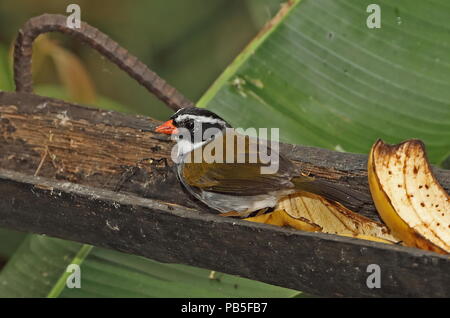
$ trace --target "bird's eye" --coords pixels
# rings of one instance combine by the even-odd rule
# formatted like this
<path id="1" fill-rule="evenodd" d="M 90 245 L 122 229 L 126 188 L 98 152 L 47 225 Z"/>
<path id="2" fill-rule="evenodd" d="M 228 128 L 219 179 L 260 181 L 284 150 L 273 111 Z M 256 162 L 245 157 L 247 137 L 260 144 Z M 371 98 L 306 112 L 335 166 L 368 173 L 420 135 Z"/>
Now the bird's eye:
<path id="1" fill-rule="evenodd" d="M 188 121 L 187 123 L 186 121 L 185 127 L 189 130 L 193 130 L 194 128 L 194 122 L 192 121 Z"/>

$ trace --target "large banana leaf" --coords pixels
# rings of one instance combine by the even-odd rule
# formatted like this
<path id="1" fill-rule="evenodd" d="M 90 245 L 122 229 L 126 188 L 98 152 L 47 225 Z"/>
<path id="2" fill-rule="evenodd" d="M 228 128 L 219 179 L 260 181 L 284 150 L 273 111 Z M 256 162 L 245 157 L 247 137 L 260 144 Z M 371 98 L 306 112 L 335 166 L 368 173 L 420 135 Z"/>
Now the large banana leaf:
<path id="1" fill-rule="evenodd" d="M 279 127 L 282 141 L 362 153 L 367 153 L 377 137 L 393 143 L 410 138 L 420 138 L 425 142 L 431 162 L 442 163 L 450 152 L 450 5 L 447 0 L 424 1 L 420 0 L 381 0 L 376 2 L 381 7 L 381 29 L 369 29 L 365 23 L 369 15 L 366 8 L 374 1 L 368 0 L 303 0 L 289 2 L 273 24 L 267 27 L 237 58 L 225 71 L 198 103 L 201 107 L 207 107 L 227 119 L 236 127 Z"/>
<path id="2" fill-rule="evenodd" d="M 298 292 L 234 276 L 217 273 L 211 276 L 211 272 L 207 270 L 180 265 L 160 263 L 140 257 L 98 248 L 92 248 L 87 245 L 36 235 L 29 235 L 22 244 L 0 274 L 0 297 L 288 297 L 299 296 Z M 81 288 L 66 288 L 66 281 L 71 272 L 66 272 L 66 267 L 70 264 L 80 264 L 80 276 Z"/>

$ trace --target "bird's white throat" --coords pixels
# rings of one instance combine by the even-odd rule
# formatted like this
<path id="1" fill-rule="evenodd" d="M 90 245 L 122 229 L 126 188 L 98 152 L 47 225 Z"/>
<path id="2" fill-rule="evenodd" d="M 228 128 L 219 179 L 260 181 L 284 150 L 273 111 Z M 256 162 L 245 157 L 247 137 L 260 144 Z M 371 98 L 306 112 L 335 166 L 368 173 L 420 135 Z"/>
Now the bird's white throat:
<path id="1" fill-rule="evenodd" d="M 178 139 L 176 147 L 175 145 L 176 156 L 178 160 L 180 159 L 186 154 L 206 144 L 210 140 L 201 141 L 193 143 L 188 139 Z"/>

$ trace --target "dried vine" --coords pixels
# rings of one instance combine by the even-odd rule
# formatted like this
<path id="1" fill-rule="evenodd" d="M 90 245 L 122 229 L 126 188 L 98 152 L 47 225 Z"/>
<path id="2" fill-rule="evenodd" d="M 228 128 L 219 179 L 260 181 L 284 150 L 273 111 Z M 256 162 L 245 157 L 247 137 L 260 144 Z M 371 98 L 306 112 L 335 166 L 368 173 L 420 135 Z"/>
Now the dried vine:
<path id="1" fill-rule="evenodd" d="M 14 58 L 14 79 L 17 92 L 24 92 L 31 93 L 33 89 L 31 68 L 32 60 L 32 49 L 33 41 L 41 34 L 55 31 L 74 36 L 95 49 L 128 74 L 167 105 L 174 110 L 185 107 L 192 107 L 194 104 L 173 87 L 151 70 L 135 56 L 131 54 L 125 49 L 102 32 L 86 23 L 81 21 L 81 28 L 70 28 L 67 24 L 67 17 L 63 15 L 53 14 L 45 14 L 29 19 L 20 30 L 15 43 Z"/>

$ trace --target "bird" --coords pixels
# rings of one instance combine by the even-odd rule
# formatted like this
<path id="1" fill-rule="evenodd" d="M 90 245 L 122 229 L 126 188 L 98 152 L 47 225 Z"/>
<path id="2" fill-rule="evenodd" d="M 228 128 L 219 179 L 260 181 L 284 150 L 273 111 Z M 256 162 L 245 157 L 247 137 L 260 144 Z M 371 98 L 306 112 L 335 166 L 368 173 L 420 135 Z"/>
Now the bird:
<path id="1" fill-rule="evenodd" d="M 257 211 L 264 211 L 275 207 L 278 201 L 285 196 L 298 192 L 308 192 L 322 196 L 327 199 L 352 206 L 358 204 L 353 191 L 345 187 L 326 180 L 316 178 L 305 174 L 291 161 L 271 147 L 267 146 L 268 142 L 259 138 L 241 134 L 225 120 L 213 112 L 203 108 L 189 107 L 180 109 L 161 125 L 155 128 L 155 132 L 170 135 L 176 142 L 176 146 L 173 152 L 172 159 L 175 163 L 177 177 L 188 193 L 223 216 L 235 216 L 244 218 Z M 272 164 L 261 160 L 261 145 L 267 147 L 267 153 L 277 160 L 277 169 L 268 173 L 262 173 L 262 169 L 267 168 Z M 219 158 L 222 154 L 222 160 L 210 160 Z"/>

